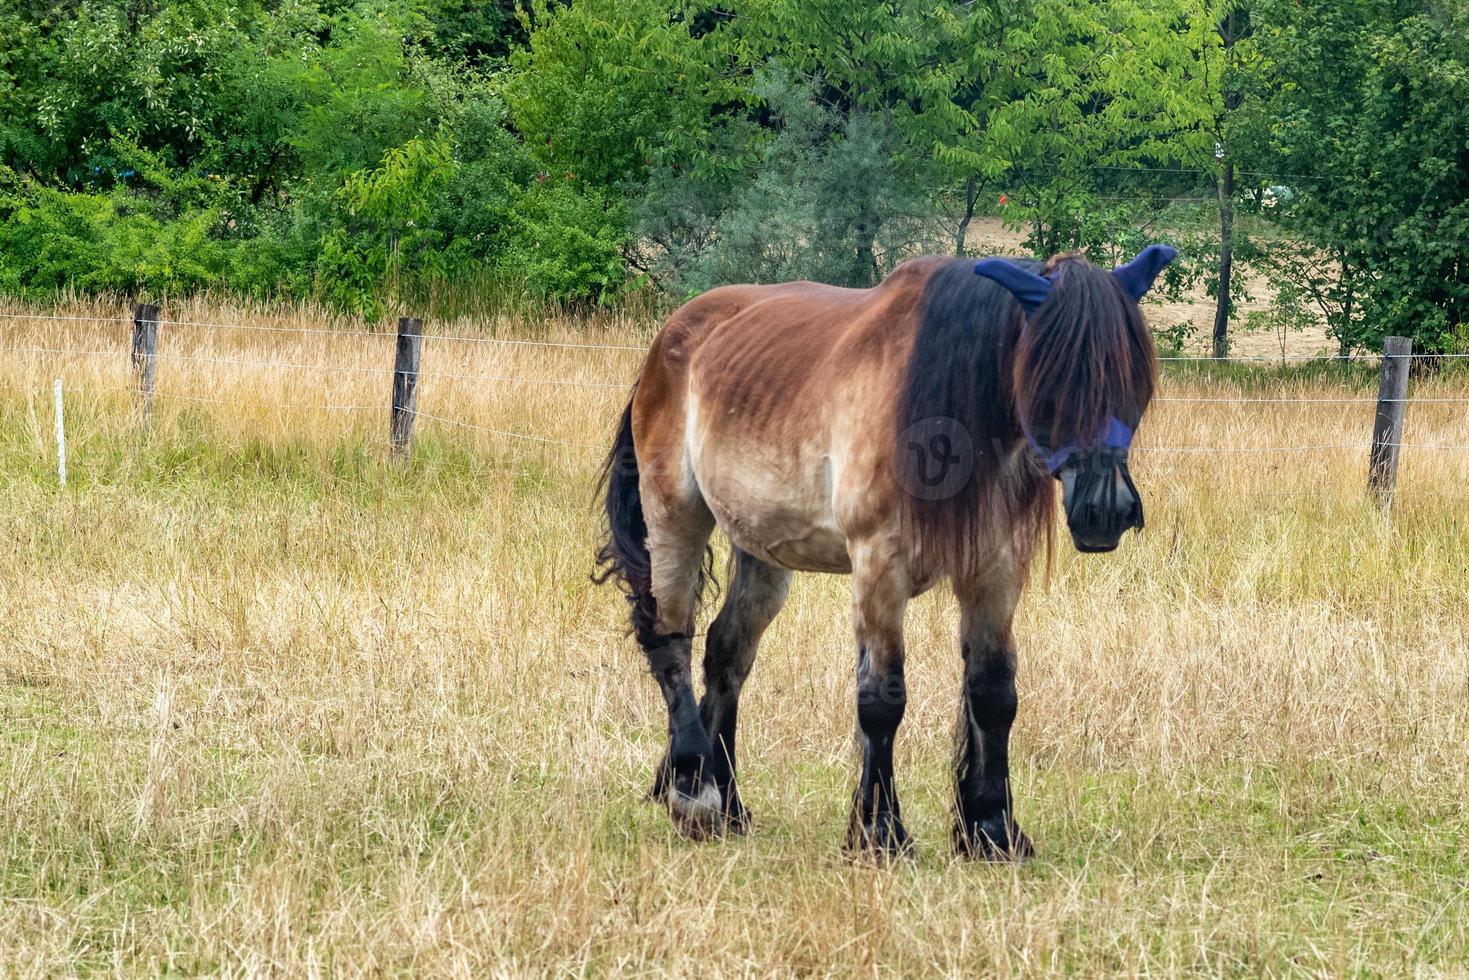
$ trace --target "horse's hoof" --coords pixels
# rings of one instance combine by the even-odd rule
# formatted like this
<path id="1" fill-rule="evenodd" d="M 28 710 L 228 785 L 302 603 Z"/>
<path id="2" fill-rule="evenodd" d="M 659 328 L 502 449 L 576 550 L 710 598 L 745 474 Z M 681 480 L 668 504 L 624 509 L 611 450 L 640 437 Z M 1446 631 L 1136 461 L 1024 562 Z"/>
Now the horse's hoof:
<path id="1" fill-rule="evenodd" d="M 676 826 L 685 835 L 695 840 L 723 834 L 740 835 L 748 833 L 753 821 L 732 782 L 722 792 L 716 783 L 700 780 L 685 773 L 676 773 L 666 759 L 656 768 L 654 783 L 645 796 L 646 800 L 667 807 Z M 711 816 L 711 808 L 718 812 Z"/>
<path id="2" fill-rule="evenodd" d="M 686 837 L 696 840 L 704 840 L 724 832 L 728 823 L 720 792 L 712 782 L 703 782 L 696 788 L 691 787 L 687 790 L 678 785 L 683 780 L 675 780 L 673 785 L 667 788 L 666 801 L 670 815 L 678 831 Z"/>
<path id="3" fill-rule="evenodd" d="M 965 858 L 982 861 L 1024 863 L 1035 856 L 1034 846 L 1026 834 L 1013 822 L 997 820 L 979 822 L 968 826 L 956 825 L 954 832 L 954 845 L 956 853 Z"/>
<path id="4" fill-rule="evenodd" d="M 864 820 L 854 817 L 849 826 L 846 847 L 848 854 L 854 857 L 885 863 L 894 859 L 909 856 L 913 853 L 912 841 L 899 818 L 889 813 L 881 813 L 870 819 Z"/>

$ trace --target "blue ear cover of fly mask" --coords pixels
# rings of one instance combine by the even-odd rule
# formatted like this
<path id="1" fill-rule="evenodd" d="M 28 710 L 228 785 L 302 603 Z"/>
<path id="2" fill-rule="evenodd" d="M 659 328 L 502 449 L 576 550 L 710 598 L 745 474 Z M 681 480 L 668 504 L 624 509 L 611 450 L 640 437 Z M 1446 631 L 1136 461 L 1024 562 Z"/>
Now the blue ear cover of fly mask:
<path id="1" fill-rule="evenodd" d="M 990 258 L 976 262 L 975 274 L 994 280 L 1009 291 L 1019 302 L 1027 315 L 1032 314 L 1043 304 L 1053 288 L 1051 280 L 1025 269 L 1009 260 L 1001 258 Z"/>
<path id="2" fill-rule="evenodd" d="M 975 274 L 994 280 L 1007 289 L 1017 300 L 1028 315 L 1036 312 L 1049 295 L 1054 286 L 1053 281 L 1004 258 L 990 258 L 976 262 Z M 1154 244 L 1147 247 L 1130 262 L 1111 272 L 1127 294 L 1138 302 L 1149 291 L 1164 268 L 1177 257 L 1177 250 L 1165 244 Z"/>
<path id="3" fill-rule="evenodd" d="M 1173 247 L 1163 244 L 1153 244 L 1144 249 L 1139 255 L 1130 262 L 1114 270 L 1112 274 L 1135 301 L 1139 301 L 1149 291 L 1164 268 L 1176 258 L 1178 253 Z"/>

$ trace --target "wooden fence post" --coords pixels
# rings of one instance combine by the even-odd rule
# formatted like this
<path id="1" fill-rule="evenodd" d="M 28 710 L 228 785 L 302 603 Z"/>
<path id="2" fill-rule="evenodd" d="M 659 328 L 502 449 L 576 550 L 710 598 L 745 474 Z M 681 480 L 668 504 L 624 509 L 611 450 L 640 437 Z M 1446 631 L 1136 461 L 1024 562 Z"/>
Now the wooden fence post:
<path id="1" fill-rule="evenodd" d="M 156 365 L 158 334 L 159 306 L 150 304 L 136 304 L 133 313 L 132 350 L 131 356 L 134 369 L 138 376 L 142 418 L 145 424 L 151 420 L 153 396 L 156 379 Z"/>
<path id="2" fill-rule="evenodd" d="M 1401 337 L 1386 337 L 1384 343 L 1378 400 L 1373 430 L 1369 469 L 1369 486 L 1384 506 L 1389 505 L 1395 486 L 1401 450 L 1412 349 L 1412 339 Z"/>
<path id="3" fill-rule="evenodd" d="M 392 391 L 391 422 L 391 443 L 394 456 L 401 457 L 410 446 L 416 410 L 416 392 L 422 347 L 422 322 L 419 318 L 403 317 L 399 321 Z"/>

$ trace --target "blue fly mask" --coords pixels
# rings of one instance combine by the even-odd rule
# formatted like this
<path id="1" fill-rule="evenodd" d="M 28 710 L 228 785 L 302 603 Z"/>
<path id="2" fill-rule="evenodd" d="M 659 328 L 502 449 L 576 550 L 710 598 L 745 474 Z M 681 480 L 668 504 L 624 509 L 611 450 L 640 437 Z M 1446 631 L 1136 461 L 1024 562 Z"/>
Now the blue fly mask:
<path id="1" fill-rule="evenodd" d="M 1039 275 L 1004 258 L 990 258 L 978 262 L 975 267 L 976 274 L 992 279 L 1006 288 L 1020 303 L 1027 316 L 1036 312 L 1049 296 L 1055 284 L 1050 278 Z M 1168 245 L 1154 244 L 1146 248 L 1133 260 L 1112 273 L 1129 296 L 1137 302 L 1146 294 L 1164 268 L 1176 258 L 1177 251 Z M 1050 472 L 1056 474 L 1084 450 L 1080 444 L 1073 442 L 1056 450 L 1044 445 L 1032 433 L 1028 420 L 1021 416 L 1020 423 L 1028 442 Z M 1125 455 L 1134 435 L 1133 428 L 1115 416 L 1109 418 L 1096 440 L 1097 446 Z"/>

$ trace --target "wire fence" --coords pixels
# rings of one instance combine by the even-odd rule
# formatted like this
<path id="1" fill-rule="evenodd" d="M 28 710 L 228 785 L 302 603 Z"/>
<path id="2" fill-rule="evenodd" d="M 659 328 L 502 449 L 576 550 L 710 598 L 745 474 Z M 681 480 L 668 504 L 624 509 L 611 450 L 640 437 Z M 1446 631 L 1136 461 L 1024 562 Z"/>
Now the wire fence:
<path id="1" fill-rule="evenodd" d="M 560 353 L 595 352 L 616 355 L 647 352 L 643 346 L 492 337 L 457 336 L 422 331 L 417 321 L 405 319 L 396 333 L 324 327 L 158 319 L 155 327 L 334 337 L 359 341 L 395 341 L 401 354 L 405 340 L 438 345 L 479 345 Z M 332 361 L 201 355 L 154 349 L 138 350 L 136 328 L 134 348 L 95 349 L 23 342 L 0 347 L 0 353 L 62 358 L 112 358 L 137 365 L 140 358 L 152 361 L 219 365 L 268 371 L 325 374 L 363 378 L 390 376 L 397 393 L 404 364 L 369 366 L 336 363 Z M 1197 445 L 1138 445 L 1134 451 L 1146 456 L 1255 455 L 1398 451 L 1469 452 L 1469 443 L 1411 442 L 1398 437 L 1345 442 L 1322 442 L 1264 446 Z M 1195 396 L 1162 394 L 1154 402 L 1197 405 L 1233 405 L 1277 410 L 1292 406 L 1376 406 L 1379 414 L 1394 407 L 1399 411 L 1408 403 L 1469 406 L 1469 395 L 1427 397 L 1284 395 Z M 512 373 L 421 370 L 415 359 L 411 382 L 476 382 L 501 392 L 525 386 L 631 392 L 631 382 L 607 378 L 533 377 Z M 606 446 L 486 425 L 419 408 L 415 399 L 405 408 L 414 418 L 525 443 L 602 453 Z M 1382 355 L 1355 353 L 1343 356 L 1299 355 L 1222 358 L 1206 357 L 1164 357 L 1162 362 L 1304 362 L 1383 361 Z M 0 310 L 0 320 L 46 322 L 139 324 L 135 319 Z M 336 402 L 324 388 L 320 405 L 281 405 L 281 410 L 322 410 L 337 413 L 381 412 L 386 405 Z M 147 395 L 193 403 L 244 407 L 248 402 L 151 388 Z M 66 387 L 67 392 L 131 394 L 127 386 L 108 388 L 90 385 Z M 1457 361 L 1469 354 L 1411 354 L 1416 361 Z M 51 391 L 50 385 L 32 387 L 0 384 L 0 390 L 44 394 Z M 615 369 L 631 376 L 637 363 L 629 360 Z"/>
<path id="2" fill-rule="evenodd" d="M 284 326 L 162 319 L 155 322 L 161 327 L 177 326 L 257 332 L 338 336 L 356 339 L 394 339 L 400 334 L 357 329 Z M 408 335 L 438 343 L 456 343 L 498 345 L 502 346 L 646 353 L 646 347 L 623 345 L 541 341 L 519 338 L 473 337 L 417 333 Z M 99 323 L 110 322 L 110 318 L 97 317 L 9 312 L 0 312 L 0 319 Z"/>

